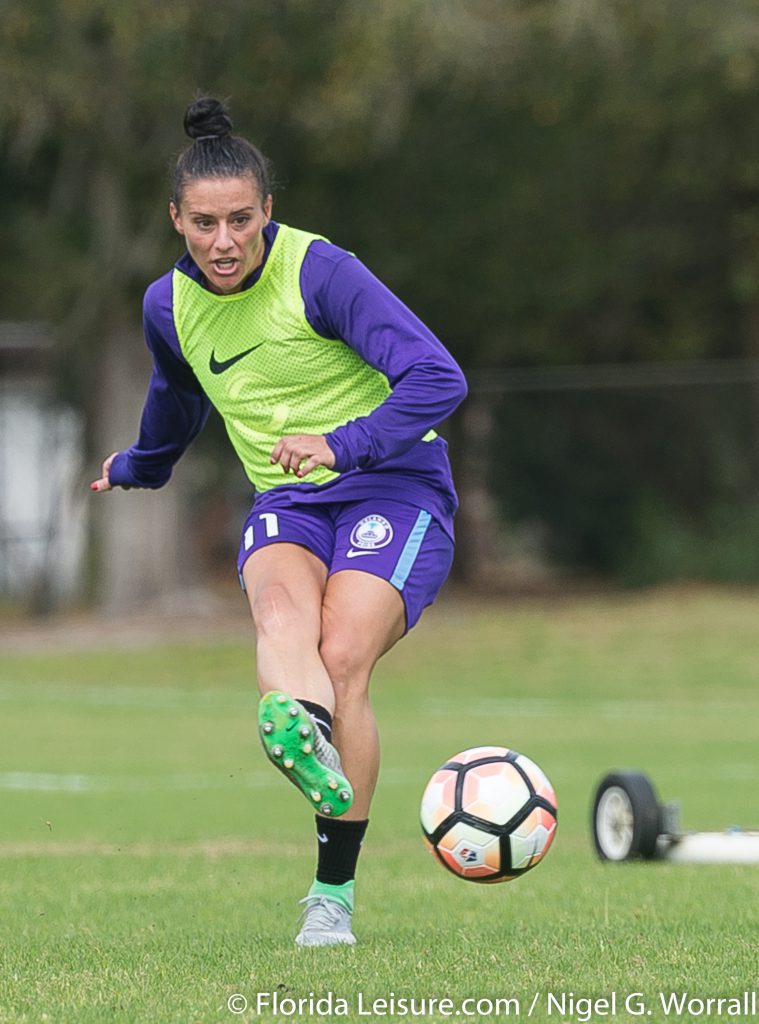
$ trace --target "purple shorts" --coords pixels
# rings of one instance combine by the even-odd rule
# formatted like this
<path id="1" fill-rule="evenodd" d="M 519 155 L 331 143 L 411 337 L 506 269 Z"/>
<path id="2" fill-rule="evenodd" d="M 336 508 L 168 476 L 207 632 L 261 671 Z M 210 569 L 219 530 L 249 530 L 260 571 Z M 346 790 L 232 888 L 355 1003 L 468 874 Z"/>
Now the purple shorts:
<path id="1" fill-rule="evenodd" d="M 294 543 L 305 547 L 324 562 L 330 575 L 345 569 L 364 571 L 386 580 L 399 591 L 404 601 L 407 632 L 415 625 L 425 607 L 432 603 L 449 573 L 453 558 L 453 543 L 439 524 L 428 512 L 414 505 L 379 498 L 328 504 L 284 504 L 279 508 L 267 502 L 267 511 L 259 512 L 255 505 L 245 522 L 238 557 L 238 571 L 243 589 L 242 568 L 248 557 L 257 550 L 272 543 Z"/>

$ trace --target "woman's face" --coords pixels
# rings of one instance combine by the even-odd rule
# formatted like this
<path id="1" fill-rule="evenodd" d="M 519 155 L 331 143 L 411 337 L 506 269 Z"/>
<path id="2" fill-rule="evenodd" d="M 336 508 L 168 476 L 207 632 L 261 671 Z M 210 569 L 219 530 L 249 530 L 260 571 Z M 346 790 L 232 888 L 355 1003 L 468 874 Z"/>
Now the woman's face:
<path id="1" fill-rule="evenodd" d="M 263 261 L 264 251 L 263 228 L 270 222 L 272 203 L 271 194 L 262 201 L 257 185 L 251 176 L 194 179 L 185 185 L 179 207 L 170 202 L 170 214 L 176 230 L 185 237 L 187 249 L 203 273 L 211 290 L 220 294 L 230 294 L 240 290 L 243 282 Z"/>

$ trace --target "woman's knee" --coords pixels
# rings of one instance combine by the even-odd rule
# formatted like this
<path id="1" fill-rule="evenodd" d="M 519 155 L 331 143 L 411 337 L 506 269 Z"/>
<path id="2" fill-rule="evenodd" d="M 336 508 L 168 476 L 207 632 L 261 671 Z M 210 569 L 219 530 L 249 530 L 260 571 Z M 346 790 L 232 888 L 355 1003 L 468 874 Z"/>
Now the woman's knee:
<path id="1" fill-rule="evenodd" d="M 320 655 L 334 688 L 336 701 L 365 699 L 370 673 L 373 666 L 357 642 L 345 633 L 334 634 L 328 631 L 321 634 Z"/>
<path id="2" fill-rule="evenodd" d="M 314 555 L 300 546 L 278 542 L 254 552 L 246 562 L 243 571 L 245 588 L 258 639 L 274 640 L 281 637 L 301 644 L 305 641 L 314 646 L 318 644 L 321 626 L 321 607 L 327 567 Z"/>
<path id="3" fill-rule="evenodd" d="M 313 621 L 309 621 L 309 617 L 302 604 L 298 602 L 286 584 L 282 583 L 270 583 L 251 596 L 250 604 L 252 617 L 258 638 L 272 641 L 292 638 L 293 642 L 318 641 L 319 629 L 319 621 L 312 616 Z"/>

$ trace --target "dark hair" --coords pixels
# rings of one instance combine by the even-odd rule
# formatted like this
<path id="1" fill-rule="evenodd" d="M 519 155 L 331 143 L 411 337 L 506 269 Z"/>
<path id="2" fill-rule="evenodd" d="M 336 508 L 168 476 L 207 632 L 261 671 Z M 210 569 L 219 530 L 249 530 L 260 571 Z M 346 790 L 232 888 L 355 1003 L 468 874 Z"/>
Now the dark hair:
<path id="1" fill-rule="evenodd" d="M 232 122 L 225 103 L 207 95 L 199 98 L 188 107 L 184 117 L 184 130 L 193 141 L 178 157 L 172 178 L 172 200 L 179 206 L 184 188 L 188 182 L 195 179 L 252 176 L 264 201 L 271 191 L 269 161 L 256 146 L 243 137 L 232 134 Z"/>

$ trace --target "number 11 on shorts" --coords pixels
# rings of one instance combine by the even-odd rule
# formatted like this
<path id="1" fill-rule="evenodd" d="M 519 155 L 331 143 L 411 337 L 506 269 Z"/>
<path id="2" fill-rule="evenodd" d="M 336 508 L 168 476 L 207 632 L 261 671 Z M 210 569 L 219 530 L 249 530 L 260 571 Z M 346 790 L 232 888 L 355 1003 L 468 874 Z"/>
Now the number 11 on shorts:
<path id="1" fill-rule="evenodd" d="M 267 513 L 261 513 L 257 518 L 263 522 L 267 539 L 275 537 L 279 535 L 278 517 L 276 513 L 269 512 Z M 252 524 L 247 527 L 244 536 L 244 542 L 245 550 L 252 548 L 254 543 L 254 529 Z"/>

